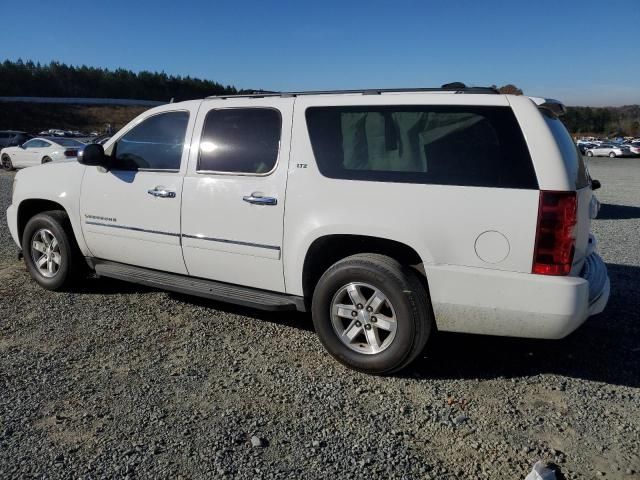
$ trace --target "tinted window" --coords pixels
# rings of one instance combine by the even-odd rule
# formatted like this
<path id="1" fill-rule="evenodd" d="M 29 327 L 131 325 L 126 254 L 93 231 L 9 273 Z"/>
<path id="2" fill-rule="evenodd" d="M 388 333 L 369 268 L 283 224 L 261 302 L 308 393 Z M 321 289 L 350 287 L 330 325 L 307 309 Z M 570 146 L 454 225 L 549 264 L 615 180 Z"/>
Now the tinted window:
<path id="1" fill-rule="evenodd" d="M 168 112 L 155 115 L 148 118 L 129 131 L 115 143 L 112 155 L 113 168 L 132 170 L 142 169 L 163 170 L 178 170 L 180 166 L 189 115 L 187 112 Z"/>
<path id="2" fill-rule="evenodd" d="M 84 146 L 84 144 L 76 140 L 70 139 L 56 139 L 55 142 L 56 143 L 62 146 L 67 147 L 79 147 Z"/>
<path id="3" fill-rule="evenodd" d="M 270 172 L 274 167 L 277 160 L 281 130 L 281 116 L 277 110 L 263 108 L 248 108 L 244 109 L 230 109 L 212 110 L 207 115 L 200 144 L 200 152 L 198 170 L 205 171 L 262 174 Z"/>
<path id="4" fill-rule="evenodd" d="M 503 107 L 451 106 L 374 106 L 368 107 L 316 107 L 307 109 L 306 116 L 313 149 L 320 172 L 327 177 L 359 180 L 537 189 L 537 180 L 525 141 L 511 109 Z"/>
<path id="5" fill-rule="evenodd" d="M 41 145 L 40 141 L 35 139 L 31 139 L 22 145 L 26 148 L 33 148 L 40 147 Z"/>

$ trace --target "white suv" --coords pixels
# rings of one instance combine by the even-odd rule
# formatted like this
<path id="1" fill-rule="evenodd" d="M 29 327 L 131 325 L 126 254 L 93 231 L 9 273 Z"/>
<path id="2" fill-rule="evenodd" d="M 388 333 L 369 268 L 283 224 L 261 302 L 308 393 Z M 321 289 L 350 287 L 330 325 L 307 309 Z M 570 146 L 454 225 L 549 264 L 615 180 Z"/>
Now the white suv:
<path id="1" fill-rule="evenodd" d="M 382 374 L 401 370 L 421 353 L 430 335 L 437 330 L 538 338 L 562 338 L 578 327 L 588 316 L 603 311 L 609 296 L 609 278 L 588 229 L 598 207 L 591 190 L 599 184 L 591 180 L 575 145 L 558 117 L 565 109 L 558 101 L 497 94 L 494 90 L 456 85 L 441 89 L 311 92 L 220 97 L 164 105 L 141 114 L 104 145 L 88 145 L 77 162 L 50 164 L 21 171 L 15 176 L 13 200 L 7 214 L 11 235 L 23 251 L 28 271 L 41 286 L 55 290 L 65 288 L 88 264 L 95 274 L 259 308 L 310 310 L 317 333 L 328 351 L 342 363 L 361 371 Z"/>

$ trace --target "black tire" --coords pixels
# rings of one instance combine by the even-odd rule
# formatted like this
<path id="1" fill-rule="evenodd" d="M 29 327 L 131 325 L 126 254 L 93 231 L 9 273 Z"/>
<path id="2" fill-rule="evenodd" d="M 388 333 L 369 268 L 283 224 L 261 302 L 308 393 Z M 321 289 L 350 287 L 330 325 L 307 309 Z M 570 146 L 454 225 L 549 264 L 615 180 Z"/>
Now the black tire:
<path id="1" fill-rule="evenodd" d="M 51 162 L 53 160 L 50 157 L 46 156 L 44 158 L 43 156 L 41 163 L 43 164 Z"/>
<path id="2" fill-rule="evenodd" d="M 322 343 L 332 356 L 345 365 L 359 371 L 372 374 L 390 374 L 400 370 L 412 362 L 423 351 L 434 325 L 433 313 L 427 292 L 412 268 L 401 264 L 392 258 L 377 254 L 358 254 L 346 258 L 336 263 L 326 271 L 320 279 L 314 291 L 312 305 L 312 316 L 315 329 Z M 387 298 L 395 311 L 396 325 L 395 336 L 386 348 L 378 353 L 361 353 L 354 350 L 341 341 L 332 323 L 331 309 L 334 296 L 347 285 L 353 282 L 367 284 L 380 290 Z"/>
<path id="3" fill-rule="evenodd" d="M 616 154 L 614 152 L 610 152 L 608 156 L 611 158 L 616 158 Z"/>
<path id="4" fill-rule="evenodd" d="M 10 158 L 9 155 L 5 154 L 6 155 L 3 155 L 1 160 L 2 166 L 6 171 L 10 171 L 14 169 Z"/>
<path id="5" fill-rule="evenodd" d="M 76 242 L 68 216 L 64 211 L 54 210 L 40 213 L 31 218 L 26 225 L 22 237 L 23 256 L 27 269 L 34 280 L 41 286 L 49 290 L 60 291 L 70 286 L 86 271 L 86 264 Z M 34 234 L 43 229 L 50 231 L 57 241 L 60 261 L 56 273 L 49 277 L 44 276 L 35 263 L 34 255 L 40 255 L 33 245 Z"/>
<path id="6" fill-rule="evenodd" d="M 593 152 L 589 151 L 587 151 L 586 154 L 588 157 L 593 157 Z"/>

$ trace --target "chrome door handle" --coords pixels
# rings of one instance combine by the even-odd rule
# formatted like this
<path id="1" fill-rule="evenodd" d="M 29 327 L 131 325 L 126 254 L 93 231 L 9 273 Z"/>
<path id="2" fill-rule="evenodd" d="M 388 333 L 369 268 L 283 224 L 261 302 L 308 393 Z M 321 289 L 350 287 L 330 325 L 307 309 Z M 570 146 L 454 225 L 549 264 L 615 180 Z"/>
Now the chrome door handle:
<path id="1" fill-rule="evenodd" d="M 263 197 L 254 193 L 250 195 L 242 197 L 244 201 L 252 204 L 261 205 L 271 205 L 269 206 L 277 205 L 277 199 L 273 197 Z"/>
<path id="2" fill-rule="evenodd" d="M 177 194 L 173 191 L 168 190 L 164 189 L 160 189 L 156 188 L 148 190 L 148 192 L 147 193 L 155 197 L 166 198 L 175 198 Z"/>

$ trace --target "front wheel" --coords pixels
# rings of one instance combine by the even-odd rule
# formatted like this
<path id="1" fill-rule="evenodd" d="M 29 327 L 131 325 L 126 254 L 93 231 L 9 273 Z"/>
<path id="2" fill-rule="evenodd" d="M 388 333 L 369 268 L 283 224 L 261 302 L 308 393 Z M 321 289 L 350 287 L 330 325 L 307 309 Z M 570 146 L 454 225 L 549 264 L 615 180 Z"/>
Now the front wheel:
<path id="1" fill-rule="evenodd" d="M 617 155 L 613 152 L 610 152 L 609 155 L 610 158 L 615 158 L 616 156 Z"/>
<path id="2" fill-rule="evenodd" d="M 41 286 L 50 290 L 61 290 L 69 286 L 82 270 L 82 256 L 76 243 L 68 217 L 64 211 L 48 211 L 36 215 L 27 222 L 22 237 L 22 245 L 25 263 L 32 278 Z"/>
<path id="3" fill-rule="evenodd" d="M 13 170 L 13 167 L 12 162 L 9 156 L 9 155 L 4 154 L 6 155 L 3 155 L 1 160 L 2 164 L 2 166 L 5 170 L 9 171 Z"/>
<path id="4" fill-rule="evenodd" d="M 375 254 L 358 254 L 343 259 L 328 269 L 318 282 L 313 295 L 312 312 L 314 327 L 322 343 L 332 356 L 349 367 L 362 372 L 377 374 L 389 374 L 404 368 L 422 352 L 432 330 L 434 321 L 427 292 L 413 270 L 386 256 Z"/>

